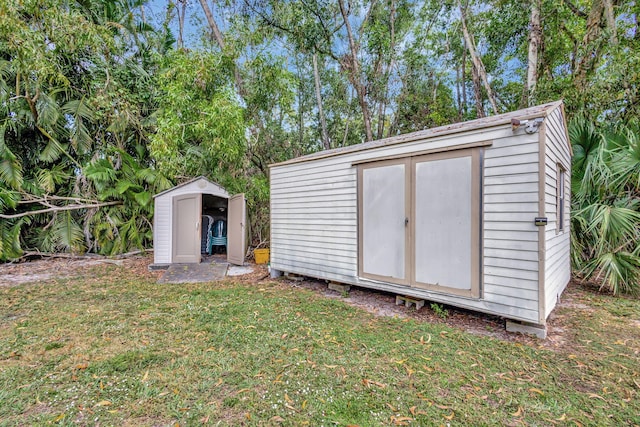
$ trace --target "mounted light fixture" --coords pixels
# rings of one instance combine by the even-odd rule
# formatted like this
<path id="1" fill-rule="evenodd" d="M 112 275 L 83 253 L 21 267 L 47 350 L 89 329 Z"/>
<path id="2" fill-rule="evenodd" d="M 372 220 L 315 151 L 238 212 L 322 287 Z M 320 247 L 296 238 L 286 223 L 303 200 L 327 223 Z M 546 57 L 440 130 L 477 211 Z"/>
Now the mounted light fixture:
<path id="1" fill-rule="evenodd" d="M 514 118 L 511 119 L 512 131 L 516 131 L 521 125 L 526 125 L 525 130 L 526 134 L 533 134 L 538 131 L 540 126 L 544 120 L 543 118 L 537 118 L 530 120 L 519 120 Z"/>

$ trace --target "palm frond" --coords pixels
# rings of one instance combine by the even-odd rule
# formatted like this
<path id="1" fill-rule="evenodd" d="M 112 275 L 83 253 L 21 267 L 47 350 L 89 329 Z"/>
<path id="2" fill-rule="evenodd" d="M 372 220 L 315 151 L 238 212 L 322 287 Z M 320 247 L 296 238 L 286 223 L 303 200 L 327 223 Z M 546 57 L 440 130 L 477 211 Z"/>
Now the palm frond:
<path id="1" fill-rule="evenodd" d="M 40 160 L 44 161 L 49 163 L 57 161 L 62 155 L 66 155 L 68 153 L 66 151 L 68 147 L 67 144 L 61 143 L 52 137 L 46 131 L 46 136 L 50 136 L 49 137 L 47 144 L 41 152 L 39 156 Z"/>
<path id="2" fill-rule="evenodd" d="M 57 186 L 71 178 L 64 164 L 58 164 L 49 169 L 41 169 L 36 172 L 36 182 L 41 189 L 48 193 L 55 193 Z"/>
<path id="3" fill-rule="evenodd" d="M 573 150 L 572 179 L 577 183 L 581 182 L 585 173 L 585 169 L 596 152 L 597 148 L 603 143 L 602 135 L 596 131 L 595 127 L 591 122 L 584 119 L 579 118 L 574 120 L 570 123 L 568 131 Z"/>
<path id="4" fill-rule="evenodd" d="M 0 212 L 4 212 L 5 210 L 12 209 L 16 208 L 20 199 L 20 194 L 16 191 L 12 191 L 6 188 L 0 187 Z"/>
<path id="5" fill-rule="evenodd" d="M 85 166 L 83 170 L 84 175 L 92 181 L 94 182 L 99 191 L 105 188 L 111 187 L 111 184 L 117 179 L 117 173 L 109 160 L 105 158 L 101 158 Z"/>
<path id="6" fill-rule="evenodd" d="M 640 129 L 633 125 L 629 127 L 620 129 L 617 133 L 611 135 L 616 137 L 619 143 L 612 162 L 612 168 L 615 173 L 615 178 L 612 183 L 618 191 L 634 191 L 640 196 Z"/>
<path id="7" fill-rule="evenodd" d="M 16 190 L 21 189 L 23 182 L 23 175 L 22 164 L 10 149 L 3 143 L 0 146 L 0 181 L 12 188 Z M 0 129 L 0 133 L 4 134 L 4 129 Z"/>
<path id="8" fill-rule="evenodd" d="M 134 198 L 141 206 L 146 207 L 148 206 L 152 199 L 152 194 L 146 191 L 141 191 L 143 192 L 138 192 L 134 193 Z"/>
<path id="9" fill-rule="evenodd" d="M 83 250 L 84 236 L 82 228 L 76 221 L 70 211 L 58 213 L 54 219 L 54 224 L 52 228 L 52 232 L 57 249 L 65 251 L 80 252 Z"/>
<path id="10" fill-rule="evenodd" d="M 638 292 L 638 288 L 637 284 L 640 279 L 640 258 L 636 254 L 623 251 L 611 252 L 604 253 L 594 259 L 585 266 L 584 273 L 588 276 L 595 276 L 596 280 L 601 280 L 601 289 L 606 288 L 614 294 L 625 293 L 633 294 Z"/>
<path id="11" fill-rule="evenodd" d="M 22 254 L 22 250 L 20 246 L 20 239 L 21 229 L 23 222 L 19 220 L 12 223 L 9 221 L 4 220 L 0 222 L 0 261 L 5 261 L 17 258 Z"/>
<path id="12" fill-rule="evenodd" d="M 81 99 L 69 101 L 63 105 L 61 109 L 64 114 L 67 115 L 67 126 L 70 130 L 70 138 L 71 144 L 77 153 L 84 153 L 90 150 L 93 143 L 93 140 L 85 125 L 85 121 L 93 121 L 95 117 L 94 113 L 86 103 L 84 98 Z"/>
<path id="13" fill-rule="evenodd" d="M 579 216 L 584 212 L 589 225 L 587 231 L 597 238 L 596 245 L 600 253 L 610 248 L 624 247 L 630 243 L 635 242 L 638 232 L 638 224 L 640 224 L 640 213 L 631 209 L 603 204 L 592 204 L 575 214 Z"/>
<path id="14" fill-rule="evenodd" d="M 54 127 L 61 117 L 61 113 L 60 108 L 54 98 L 45 92 L 41 92 L 38 97 L 36 104 L 36 110 L 38 114 L 37 124 L 41 127 L 46 128 L 50 128 Z"/>

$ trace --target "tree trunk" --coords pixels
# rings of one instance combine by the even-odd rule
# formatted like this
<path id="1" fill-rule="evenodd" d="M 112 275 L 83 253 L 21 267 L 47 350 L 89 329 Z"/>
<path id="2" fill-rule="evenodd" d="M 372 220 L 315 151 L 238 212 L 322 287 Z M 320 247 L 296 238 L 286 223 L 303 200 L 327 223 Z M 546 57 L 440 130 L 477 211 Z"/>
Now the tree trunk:
<path id="1" fill-rule="evenodd" d="M 344 5 L 344 0 L 338 0 L 340 9 L 346 28 L 350 51 L 350 62 L 348 72 L 351 78 L 350 79 L 355 88 L 362 111 L 365 130 L 366 140 L 370 142 L 373 138 L 370 113 L 366 98 L 366 90 L 363 84 L 362 84 L 357 56 L 357 49 L 346 9 Z"/>
<path id="2" fill-rule="evenodd" d="M 587 20 L 586 26 L 587 26 L 585 34 L 581 43 L 585 52 L 577 62 L 574 77 L 574 84 L 579 91 L 583 91 L 586 87 L 587 73 L 594 68 L 599 59 L 599 49 L 595 44 L 601 32 L 601 23 L 604 10 L 604 4 L 603 0 L 594 0 L 589 14 Z"/>
<path id="3" fill-rule="evenodd" d="M 208 22 L 209 26 L 212 31 L 213 38 L 222 51 L 225 47 L 224 39 L 215 20 L 207 2 L 207 0 L 199 0 Z M 240 96 L 244 98 L 246 94 L 242 77 L 236 64 L 234 71 L 234 77 Z"/>
<path id="4" fill-rule="evenodd" d="M 462 112 L 463 116 L 466 116 L 468 110 L 467 109 L 468 101 L 467 97 L 466 78 L 466 51 L 464 48 L 462 52 L 461 74 L 461 78 L 462 100 Z"/>
<path id="5" fill-rule="evenodd" d="M 298 122 L 299 142 L 299 146 L 302 147 L 304 139 L 303 137 L 304 133 L 304 100 L 303 96 L 304 88 L 302 69 L 298 55 L 296 55 L 296 67 L 298 71 L 298 82 L 299 80 L 298 89 Z"/>
<path id="6" fill-rule="evenodd" d="M 225 45 L 223 37 L 215 20 L 207 2 L 207 0 L 199 0 L 204 12 L 210 28 L 212 31 L 213 37 L 216 42 L 221 49 L 224 49 Z"/>
<path id="7" fill-rule="evenodd" d="M 615 16 L 613 8 L 612 0 L 603 0 L 604 13 L 610 33 L 610 43 L 613 45 L 617 45 L 618 42 L 617 37 L 617 30 L 615 20 Z"/>
<path id="8" fill-rule="evenodd" d="M 381 139 L 383 138 L 384 130 L 384 124 L 386 117 L 385 118 L 386 102 L 383 100 L 381 100 L 378 106 L 378 115 L 377 113 L 378 119 L 377 128 L 376 139 Z"/>
<path id="9" fill-rule="evenodd" d="M 472 78 L 473 82 L 474 94 L 476 105 L 476 114 L 477 118 L 481 118 L 485 117 L 485 114 L 482 99 L 481 88 L 481 84 L 479 76 L 475 65 L 472 65 Z"/>
<path id="10" fill-rule="evenodd" d="M 184 24 L 185 16 L 186 12 L 187 0 L 178 0 L 177 9 L 178 7 L 178 16 L 179 30 L 177 44 L 178 49 L 184 49 Z"/>
<path id="11" fill-rule="evenodd" d="M 541 43 L 542 35 L 542 31 L 540 17 L 540 12 L 541 0 L 533 0 L 531 4 L 531 11 L 529 27 L 529 37 L 527 71 L 527 79 L 524 93 L 526 106 L 531 106 L 535 101 L 535 91 L 537 83 L 538 57 L 539 48 Z"/>
<path id="12" fill-rule="evenodd" d="M 498 114 L 498 112 L 495 95 L 491 88 L 485 68 L 481 58 L 476 50 L 473 37 L 468 30 L 466 23 L 466 14 L 459 0 L 458 1 L 458 5 L 461 15 L 461 21 L 464 39 L 467 46 L 467 49 L 471 57 L 475 70 L 485 89 L 494 114 Z"/>
<path id="13" fill-rule="evenodd" d="M 394 66 L 396 49 L 395 42 L 395 30 L 396 8 L 396 0 L 391 0 L 390 9 L 390 48 L 391 56 L 385 72 L 385 85 L 384 94 L 379 106 L 378 117 L 377 139 L 382 139 L 384 135 L 384 130 L 386 118 L 386 110 L 389 97 L 389 86 L 391 73 Z"/>
<path id="14" fill-rule="evenodd" d="M 317 102 L 319 119 L 321 127 L 321 135 L 324 148 L 327 150 L 331 148 L 330 142 L 327 130 L 323 107 L 322 103 L 321 90 L 320 78 L 317 61 L 317 53 L 314 53 L 312 58 L 313 60 L 313 66 L 315 89 L 316 100 Z"/>
<path id="15" fill-rule="evenodd" d="M 462 110 L 461 89 L 461 76 L 460 67 L 456 66 L 456 102 L 457 100 L 458 121 L 462 121 Z"/>

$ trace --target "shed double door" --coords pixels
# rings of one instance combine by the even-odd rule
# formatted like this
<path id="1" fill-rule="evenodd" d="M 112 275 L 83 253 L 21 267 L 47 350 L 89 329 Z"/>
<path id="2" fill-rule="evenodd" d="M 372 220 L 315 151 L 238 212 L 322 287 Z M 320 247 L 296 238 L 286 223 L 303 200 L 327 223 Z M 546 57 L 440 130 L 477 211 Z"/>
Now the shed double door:
<path id="1" fill-rule="evenodd" d="M 452 294 L 474 297 L 479 296 L 479 275 L 480 247 L 479 231 L 480 217 L 480 162 L 479 149 L 467 149 L 448 152 L 362 164 L 358 168 L 359 248 L 359 273 L 361 277 Z"/>
<path id="2" fill-rule="evenodd" d="M 176 196 L 173 201 L 173 253 L 172 262 L 177 263 L 201 263 L 201 237 L 202 193 L 195 193 Z M 227 261 L 232 264 L 243 265 L 246 248 L 246 203 L 244 194 L 239 194 L 231 197 L 228 202 L 227 229 Z"/>

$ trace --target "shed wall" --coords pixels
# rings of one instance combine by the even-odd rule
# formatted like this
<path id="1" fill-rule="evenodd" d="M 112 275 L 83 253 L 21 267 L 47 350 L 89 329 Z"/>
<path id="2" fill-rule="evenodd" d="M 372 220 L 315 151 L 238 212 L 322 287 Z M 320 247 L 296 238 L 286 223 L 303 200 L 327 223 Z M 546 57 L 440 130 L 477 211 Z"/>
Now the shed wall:
<path id="1" fill-rule="evenodd" d="M 520 128 L 515 135 L 510 125 L 507 125 L 356 152 L 334 157 L 271 167 L 271 267 L 278 270 L 422 297 L 435 301 L 532 322 L 538 322 L 538 232 L 533 221 L 538 212 L 538 182 L 539 134 L 527 135 Z M 483 218 L 483 281 L 480 299 L 450 295 L 358 278 L 357 271 L 357 180 L 355 162 L 406 154 L 488 140 L 493 141 L 493 145 L 484 149 L 483 188 L 484 209 Z"/>
<path id="2" fill-rule="evenodd" d="M 513 315 L 529 321 L 538 322 L 538 230 L 533 221 L 538 212 L 538 184 L 539 134 L 527 135 L 520 128 L 515 136 L 511 131 L 508 137 L 495 140 L 493 145 L 485 150 L 484 173 L 484 245 L 484 299 L 496 305 L 502 314 Z"/>
<path id="3" fill-rule="evenodd" d="M 154 264 L 166 264 L 171 263 L 172 219 L 172 197 L 171 193 L 167 193 L 156 198 L 154 210 Z"/>
<path id="4" fill-rule="evenodd" d="M 549 222 L 545 231 L 545 274 L 544 279 L 545 293 L 545 318 L 552 311 L 556 304 L 560 295 L 570 280 L 571 272 L 570 259 L 570 177 L 571 155 L 569 149 L 569 142 L 565 133 L 564 122 L 561 109 L 557 108 L 549 116 L 545 122 L 546 127 L 545 170 L 545 210 Z M 557 200 L 558 164 L 563 165 L 565 172 L 565 183 L 564 230 L 558 233 Z"/>

